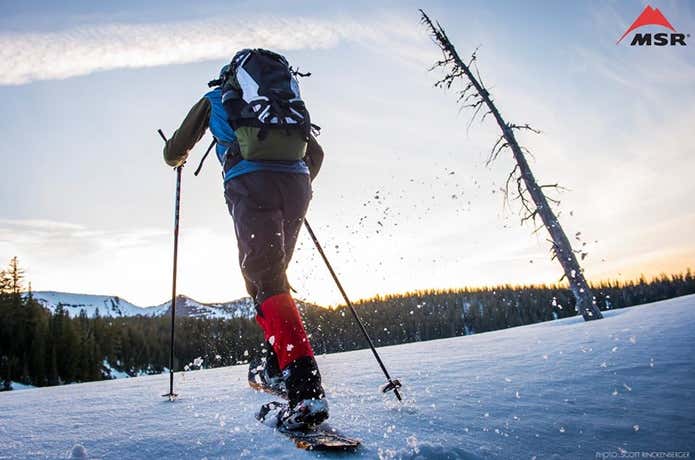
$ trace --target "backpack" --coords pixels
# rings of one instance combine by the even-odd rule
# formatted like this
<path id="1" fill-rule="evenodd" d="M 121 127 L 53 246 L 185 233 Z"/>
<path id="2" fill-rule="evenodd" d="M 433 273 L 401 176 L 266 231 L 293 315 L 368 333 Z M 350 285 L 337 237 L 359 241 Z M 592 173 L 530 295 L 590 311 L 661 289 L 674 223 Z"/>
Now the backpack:
<path id="1" fill-rule="evenodd" d="M 249 160 L 273 160 L 290 161 L 304 158 L 312 126 L 309 113 L 300 96 L 299 86 L 295 75 L 300 73 L 293 70 L 282 55 L 263 49 L 244 49 L 236 54 L 229 65 L 225 67 L 218 80 L 210 82 L 210 86 L 221 86 L 223 106 L 228 116 L 228 121 L 235 132 L 238 141 L 241 158 Z"/>

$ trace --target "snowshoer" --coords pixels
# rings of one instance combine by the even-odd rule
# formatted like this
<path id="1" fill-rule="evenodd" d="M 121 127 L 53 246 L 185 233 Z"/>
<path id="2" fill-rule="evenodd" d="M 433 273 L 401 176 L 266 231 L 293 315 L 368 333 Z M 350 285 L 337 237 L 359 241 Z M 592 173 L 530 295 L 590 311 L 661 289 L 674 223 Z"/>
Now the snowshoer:
<path id="1" fill-rule="evenodd" d="M 246 49 L 237 53 L 229 64 L 223 67 L 218 78 L 208 83 L 211 88 L 190 111 L 179 128 L 167 142 L 164 149 L 164 159 L 169 166 L 178 167 L 186 161 L 189 152 L 209 128 L 216 142 L 216 154 L 223 168 L 225 199 L 234 221 L 241 269 L 249 295 L 254 299 L 257 311 L 256 320 L 263 330 L 267 348 L 265 355 L 251 362 L 248 378 L 252 386 L 285 395 L 289 402 L 277 411 L 276 422 L 289 429 L 302 429 L 317 425 L 328 417 L 328 407 L 314 355 L 294 300 L 291 296 L 286 273 L 312 194 L 311 180 L 318 174 L 323 158 L 323 151 L 313 135 L 309 114 L 300 96 L 296 75 L 283 56 L 261 49 Z"/>

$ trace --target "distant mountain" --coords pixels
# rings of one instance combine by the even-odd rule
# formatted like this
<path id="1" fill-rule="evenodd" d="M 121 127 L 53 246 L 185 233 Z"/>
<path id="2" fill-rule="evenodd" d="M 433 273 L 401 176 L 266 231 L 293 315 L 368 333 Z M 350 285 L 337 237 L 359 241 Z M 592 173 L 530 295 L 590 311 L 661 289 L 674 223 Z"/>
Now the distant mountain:
<path id="1" fill-rule="evenodd" d="M 84 311 L 88 317 L 94 317 L 98 312 L 101 317 L 161 316 L 170 313 L 171 300 L 156 306 L 143 307 L 135 305 L 117 296 L 110 296 L 70 293 L 50 291 L 38 291 L 33 293 L 33 298 L 46 308 L 54 312 L 60 305 L 72 317 L 79 316 L 80 312 Z M 243 317 L 252 318 L 255 314 L 254 302 L 248 297 L 227 302 L 207 304 L 198 302 L 188 297 L 181 295 L 176 298 L 176 317 L 182 317 L 230 319 Z"/>
<path id="2" fill-rule="evenodd" d="M 253 318 L 256 312 L 254 303 L 250 297 L 247 297 L 223 303 L 216 303 L 206 304 L 198 302 L 186 296 L 177 296 L 176 303 L 176 316 L 213 319 Z M 161 314 L 170 314 L 170 300 L 161 306 L 152 308 L 156 308 L 165 307 L 165 311 Z"/>

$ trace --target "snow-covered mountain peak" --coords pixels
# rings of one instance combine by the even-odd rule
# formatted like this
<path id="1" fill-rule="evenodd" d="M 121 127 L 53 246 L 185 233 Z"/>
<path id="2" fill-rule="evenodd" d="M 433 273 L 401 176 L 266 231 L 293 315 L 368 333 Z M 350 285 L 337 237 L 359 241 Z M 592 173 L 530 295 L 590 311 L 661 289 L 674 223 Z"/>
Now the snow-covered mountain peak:
<path id="1" fill-rule="evenodd" d="M 168 314 L 170 310 L 171 300 L 155 306 L 138 306 L 118 296 L 82 294 L 52 291 L 38 291 L 33 293 L 33 298 L 46 308 L 54 313 L 60 306 L 72 317 L 79 316 L 83 310 L 88 317 L 94 317 L 98 314 L 103 317 L 159 316 Z M 209 304 L 202 303 L 183 295 L 178 295 L 176 302 L 176 311 L 177 317 L 215 318 L 226 319 L 244 317 L 251 318 L 255 313 L 253 302 L 250 298 L 242 298 L 228 302 Z"/>

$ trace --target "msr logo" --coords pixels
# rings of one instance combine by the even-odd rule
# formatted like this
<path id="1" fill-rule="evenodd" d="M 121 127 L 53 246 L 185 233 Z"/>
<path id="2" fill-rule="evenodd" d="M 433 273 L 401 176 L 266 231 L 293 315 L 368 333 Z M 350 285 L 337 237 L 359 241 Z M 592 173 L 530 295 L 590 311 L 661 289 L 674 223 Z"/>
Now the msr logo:
<path id="1" fill-rule="evenodd" d="M 678 45 L 682 46 L 686 46 L 686 38 L 690 38 L 690 34 L 678 33 L 658 8 L 653 8 L 648 4 L 643 11 L 619 39 L 616 44 L 618 44 L 631 32 L 641 27 L 651 25 L 661 26 L 670 30 L 671 33 L 662 32 L 660 33 L 635 33 L 630 45 L 633 46 L 674 46 Z"/>

